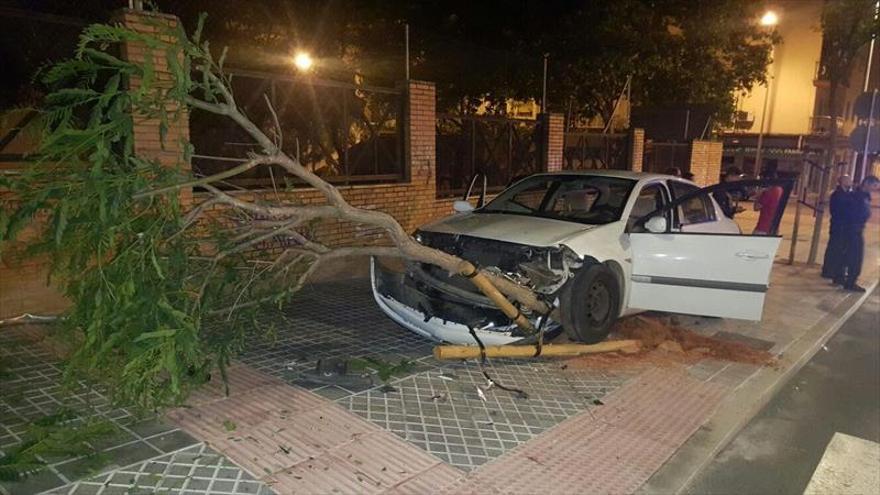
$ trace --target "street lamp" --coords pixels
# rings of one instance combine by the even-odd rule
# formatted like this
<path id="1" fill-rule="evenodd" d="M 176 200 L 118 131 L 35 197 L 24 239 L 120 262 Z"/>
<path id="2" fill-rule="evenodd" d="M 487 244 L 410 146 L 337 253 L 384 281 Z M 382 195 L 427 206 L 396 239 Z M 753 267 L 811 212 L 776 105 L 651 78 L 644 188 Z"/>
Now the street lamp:
<path id="1" fill-rule="evenodd" d="M 314 61 L 310 54 L 303 52 L 297 52 L 293 58 L 293 63 L 299 71 L 306 72 L 314 65 Z"/>
<path id="2" fill-rule="evenodd" d="M 756 149 L 755 164 L 754 172 L 756 176 L 761 173 L 762 152 L 765 122 L 772 80 L 772 75 L 768 75 L 766 86 L 761 119 L 758 138 Z M 770 29 L 777 25 L 779 20 L 778 16 L 773 10 L 769 10 L 763 14 L 760 20 L 760 24 L 766 28 Z M 773 59 L 775 51 L 775 45 L 771 45 L 770 58 L 772 63 L 774 63 Z"/>
<path id="3" fill-rule="evenodd" d="M 764 13 L 760 20 L 760 24 L 763 26 L 771 27 L 778 24 L 778 16 L 773 10 L 769 10 Z"/>

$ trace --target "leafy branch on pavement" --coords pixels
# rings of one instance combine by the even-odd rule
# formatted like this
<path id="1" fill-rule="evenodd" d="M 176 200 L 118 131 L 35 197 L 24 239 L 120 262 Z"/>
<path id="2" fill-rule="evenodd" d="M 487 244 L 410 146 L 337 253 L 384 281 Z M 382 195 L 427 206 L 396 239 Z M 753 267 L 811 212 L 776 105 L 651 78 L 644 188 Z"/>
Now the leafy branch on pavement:
<path id="1" fill-rule="evenodd" d="M 242 347 L 249 328 L 260 325 L 257 315 L 265 304 L 282 304 L 303 286 L 311 275 L 329 261 L 356 255 L 395 256 L 432 264 L 454 274 L 466 274 L 512 319 L 529 329 L 529 321 L 507 298 L 513 299 L 524 312 L 547 313 L 551 309 L 530 290 L 491 270 L 477 269 L 465 260 L 417 243 L 390 214 L 352 207 L 337 189 L 280 149 L 281 129 L 276 118 L 270 131 L 259 128 L 237 105 L 230 78 L 223 70 L 226 50 L 216 59 L 202 36 L 203 17 L 191 37 L 181 28 L 158 24 L 154 33 L 142 33 L 117 25 L 95 24 L 83 30 L 75 57 L 50 67 L 41 78 L 51 90 L 41 111 L 45 129 L 36 159 L 21 177 L 0 177 L 0 189 L 10 189 L 0 208 L 0 255 L 47 255 L 51 261 L 51 272 L 73 304 L 63 323 L 74 344 L 65 375 L 70 379 L 89 377 L 108 384 L 114 399 L 150 408 L 176 403 L 211 377 L 214 367 L 225 380 L 225 368 Z M 246 163 L 208 177 L 194 177 L 188 166 L 193 147 L 181 136 L 168 132 L 192 108 L 230 118 L 260 149 Z M 324 203 L 304 205 L 292 191 L 267 201 L 266 197 L 224 192 L 216 186 L 237 174 L 266 165 L 276 165 L 323 195 Z M 386 245 L 332 247 L 318 242 L 310 233 L 314 221 L 340 220 L 378 228 L 385 232 Z M 134 127 L 154 126 L 164 146 L 175 141 L 183 149 L 173 166 L 137 152 Z M 256 248 L 279 235 L 293 240 L 293 245 L 268 258 Z M 115 56 L 122 44 L 144 53 L 143 61 L 124 60 Z M 181 193 L 197 186 L 209 193 L 190 204 L 181 201 Z"/>
<path id="2" fill-rule="evenodd" d="M 397 376 L 404 375 L 414 369 L 416 365 L 412 360 L 404 358 L 396 362 L 388 361 L 380 358 L 370 357 L 363 357 L 365 358 L 354 359 L 350 362 L 355 368 L 362 369 L 370 368 L 376 371 L 377 376 L 383 384 L 386 389 L 390 388 L 390 380 Z"/>
<path id="3" fill-rule="evenodd" d="M 62 408 L 54 413 L 33 421 L 22 435 L 22 442 L 7 452 L 0 460 L 0 481 L 18 481 L 38 473 L 47 467 L 46 457 L 68 457 L 72 458 L 83 457 L 89 460 L 88 467 L 94 470 L 107 463 L 108 456 L 96 451 L 91 443 L 116 433 L 116 429 L 109 421 L 96 419 L 77 422 L 77 414 L 69 409 Z"/>

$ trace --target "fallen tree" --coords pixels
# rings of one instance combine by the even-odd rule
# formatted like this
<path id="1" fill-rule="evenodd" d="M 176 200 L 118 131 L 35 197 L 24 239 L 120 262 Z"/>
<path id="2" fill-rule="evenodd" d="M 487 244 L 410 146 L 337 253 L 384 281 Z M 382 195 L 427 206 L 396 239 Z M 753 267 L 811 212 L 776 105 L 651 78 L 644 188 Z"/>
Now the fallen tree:
<path id="1" fill-rule="evenodd" d="M 518 308 L 543 315 L 554 311 L 530 289 L 489 270 L 479 269 L 466 260 L 416 242 L 388 213 L 352 207 L 338 190 L 281 149 L 282 130 L 275 116 L 272 133 L 258 127 L 239 107 L 223 65 L 224 56 L 214 59 L 207 41 L 200 38 L 201 25 L 192 35 L 159 25 L 152 35 L 113 25 L 92 25 L 84 30 L 75 58 L 50 67 L 41 78 L 52 90 L 41 109 L 44 137 L 32 164 L 20 177 L 4 178 L 0 186 L 13 192 L 0 209 L 0 239 L 3 257 L 17 254 L 13 242 L 28 225 L 36 230 L 23 254 L 48 254 L 53 275 L 74 304 L 63 323 L 72 348 L 67 377 L 93 376 L 109 384 L 119 400 L 151 407 L 177 402 L 193 387 L 207 380 L 215 366 L 223 373 L 230 359 L 243 345 L 249 321 L 259 328 L 257 313 L 262 303 L 285 303 L 327 261 L 357 255 L 393 256 L 435 265 L 454 275 L 465 275 L 509 317 L 529 332 L 535 330 Z M 186 141 L 177 166 L 171 167 L 137 153 L 134 141 L 134 126 L 155 122 L 164 141 L 169 125 L 191 108 L 228 117 L 252 138 L 259 149 L 246 162 L 210 177 L 194 177 L 187 166 L 192 147 Z M 293 200 L 244 198 L 220 189 L 220 183 L 254 168 L 275 165 L 321 193 L 325 203 L 305 205 Z M 337 248 L 322 243 L 308 233 L 312 223 L 327 220 L 342 220 L 383 230 L 388 244 Z M 269 260 L 254 253 L 254 246 L 283 234 L 295 242 Z M 144 49 L 143 63 L 116 58 L 115 49 L 123 43 Z M 209 192 L 209 198 L 192 205 L 182 204 L 181 193 L 194 187 Z M 157 77 L 154 65 L 161 62 L 169 67 L 170 80 Z M 266 98 L 270 114 L 277 115 Z"/>

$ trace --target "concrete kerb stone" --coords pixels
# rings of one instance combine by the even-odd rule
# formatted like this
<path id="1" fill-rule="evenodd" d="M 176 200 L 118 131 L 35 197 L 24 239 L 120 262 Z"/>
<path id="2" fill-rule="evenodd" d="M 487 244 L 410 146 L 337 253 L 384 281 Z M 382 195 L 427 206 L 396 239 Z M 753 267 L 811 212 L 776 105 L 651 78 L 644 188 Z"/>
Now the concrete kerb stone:
<path id="1" fill-rule="evenodd" d="M 866 291 L 852 303 L 847 299 L 838 304 L 836 308 L 789 345 L 783 355 L 782 370 L 762 367 L 720 403 L 706 423 L 635 493 L 641 494 L 656 493 L 683 494 L 690 484 L 788 382 L 834 335 L 868 298 L 879 283 L 876 279 L 868 286 Z"/>

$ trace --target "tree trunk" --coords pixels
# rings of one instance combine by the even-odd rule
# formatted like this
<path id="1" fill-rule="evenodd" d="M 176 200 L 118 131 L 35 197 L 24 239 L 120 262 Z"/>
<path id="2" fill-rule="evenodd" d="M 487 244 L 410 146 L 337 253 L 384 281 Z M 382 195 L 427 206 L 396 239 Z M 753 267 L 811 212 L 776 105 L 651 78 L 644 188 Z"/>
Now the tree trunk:
<path id="1" fill-rule="evenodd" d="M 829 101 L 830 105 L 829 110 L 830 128 L 824 164 L 824 168 L 821 172 L 820 176 L 816 215 L 810 249 L 808 259 L 808 264 L 815 264 L 816 262 L 823 224 L 826 198 L 829 180 L 834 167 L 837 137 L 837 131 L 836 120 L 838 116 L 838 110 L 836 105 L 836 101 L 839 83 L 833 75 L 829 83 Z"/>

